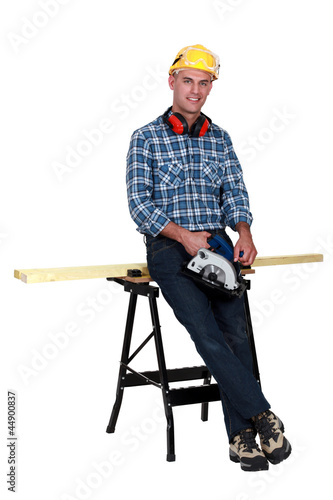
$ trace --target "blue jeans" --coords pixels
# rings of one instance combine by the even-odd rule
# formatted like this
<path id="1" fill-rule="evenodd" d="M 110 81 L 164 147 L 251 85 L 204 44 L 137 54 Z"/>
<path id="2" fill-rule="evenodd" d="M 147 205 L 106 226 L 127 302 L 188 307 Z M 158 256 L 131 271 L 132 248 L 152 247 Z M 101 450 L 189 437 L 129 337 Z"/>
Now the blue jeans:
<path id="1" fill-rule="evenodd" d="M 191 257 L 180 243 L 163 236 L 154 237 L 147 235 L 146 240 L 148 266 L 151 277 L 159 286 L 164 297 L 173 310 L 175 315 L 181 324 L 186 328 L 195 344 L 197 350 L 219 386 L 227 433 L 230 441 L 240 430 L 252 427 L 250 418 L 270 408 L 252 371 L 252 356 L 246 332 L 245 312 L 243 298 L 229 298 L 196 282 L 182 272 L 183 263 L 189 261 Z M 232 244 L 225 231 L 218 230 L 219 234 Z"/>

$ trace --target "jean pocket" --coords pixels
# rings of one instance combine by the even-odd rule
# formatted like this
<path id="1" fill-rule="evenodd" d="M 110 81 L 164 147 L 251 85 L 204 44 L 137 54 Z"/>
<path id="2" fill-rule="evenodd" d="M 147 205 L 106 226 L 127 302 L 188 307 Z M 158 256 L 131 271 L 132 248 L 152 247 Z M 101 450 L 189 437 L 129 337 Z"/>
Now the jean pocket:
<path id="1" fill-rule="evenodd" d="M 151 239 L 147 241 L 147 256 L 148 254 L 153 257 L 157 254 L 174 246 L 178 244 L 178 242 L 167 237 L 162 236 L 158 236 L 156 237 Z"/>

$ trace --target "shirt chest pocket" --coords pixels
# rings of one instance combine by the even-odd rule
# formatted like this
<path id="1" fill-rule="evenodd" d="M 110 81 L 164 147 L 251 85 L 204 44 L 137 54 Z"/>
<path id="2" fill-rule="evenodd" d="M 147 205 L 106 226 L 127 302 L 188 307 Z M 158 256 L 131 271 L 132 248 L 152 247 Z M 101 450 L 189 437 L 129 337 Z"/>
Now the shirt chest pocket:
<path id="1" fill-rule="evenodd" d="M 202 181 L 206 184 L 211 185 L 213 190 L 218 190 L 222 184 L 224 171 L 224 162 L 223 158 L 219 158 L 215 157 L 205 156 L 203 159 L 203 164 L 201 172 L 201 177 Z"/>
<path id="2" fill-rule="evenodd" d="M 158 172 L 161 185 L 169 186 L 174 188 L 179 186 L 184 180 L 185 176 L 183 165 L 177 160 L 172 160 L 166 161 L 159 163 L 158 168 Z"/>

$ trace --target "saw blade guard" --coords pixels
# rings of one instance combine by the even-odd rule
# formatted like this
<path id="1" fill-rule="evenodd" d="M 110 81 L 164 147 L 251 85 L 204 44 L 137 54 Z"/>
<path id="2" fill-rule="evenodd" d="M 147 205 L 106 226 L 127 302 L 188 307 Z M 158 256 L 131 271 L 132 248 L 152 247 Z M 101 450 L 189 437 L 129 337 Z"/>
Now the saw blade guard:
<path id="1" fill-rule="evenodd" d="M 223 285 L 226 290 L 235 290 L 239 287 L 239 283 L 237 279 L 237 273 L 232 263 L 227 259 L 216 253 L 204 248 L 200 248 L 196 256 L 191 259 L 187 265 L 188 269 L 199 274 L 203 280 L 215 285 Z"/>

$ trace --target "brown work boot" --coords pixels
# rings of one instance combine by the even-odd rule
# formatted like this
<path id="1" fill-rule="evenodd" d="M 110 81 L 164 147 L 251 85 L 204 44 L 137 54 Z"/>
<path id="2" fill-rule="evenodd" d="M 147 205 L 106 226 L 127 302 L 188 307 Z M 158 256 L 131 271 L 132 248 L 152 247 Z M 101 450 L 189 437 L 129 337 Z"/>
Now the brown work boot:
<path id="1" fill-rule="evenodd" d="M 255 440 L 255 432 L 253 428 L 250 428 L 245 430 L 241 430 L 233 439 L 230 444 L 229 452 L 230 460 L 237 463 L 240 463 L 242 470 L 254 472 L 264 470 L 268 470 L 268 463 L 263 453 L 260 449 Z"/>
<path id="2" fill-rule="evenodd" d="M 274 413 L 268 410 L 252 418 L 254 425 L 260 436 L 261 447 L 267 459 L 273 464 L 277 464 L 286 459 L 291 454 L 291 446 L 287 439 L 283 436 L 284 426 L 282 422 Z"/>

